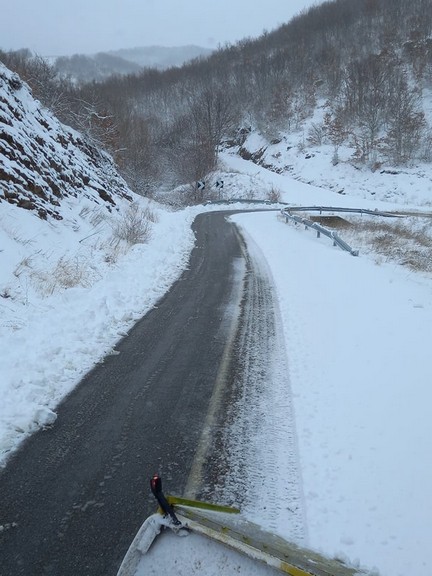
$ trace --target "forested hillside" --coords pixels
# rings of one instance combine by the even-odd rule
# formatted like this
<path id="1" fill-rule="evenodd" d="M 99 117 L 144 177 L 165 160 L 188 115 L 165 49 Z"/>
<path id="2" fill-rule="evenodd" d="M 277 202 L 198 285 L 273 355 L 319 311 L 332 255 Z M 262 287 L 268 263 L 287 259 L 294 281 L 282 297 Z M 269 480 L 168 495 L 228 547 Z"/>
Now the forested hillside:
<path id="1" fill-rule="evenodd" d="M 74 87 L 58 79 L 50 68 L 39 60 L 20 59 L 16 54 L 0 54 L 7 65 L 16 69 L 43 102 L 53 108 L 61 120 L 85 132 L 90 139 L 111 151 L 131 188 L 142 194 L 150 194 L 158 187 L 168 188 L 200 178 L 213 169 L 221 146 L 241 146 L 245 137 L 251 130 L 259 132 L 269 143 L 288 133 L 298 133 L 301 146 L 333 146 L 333 163 L 338 163 L 338 150 L 342 145 L 351 149 L 350 161 L 365 169 L 386 165 L 396 166 L 432 161 L 431 105 L 432 72 L 432 0 L 331 0 L 312 8 L 273 32 L 221 48 L 209 57 L 166 71 L 149 70 L 125 77 L 113 77 L 103 82 Z"/>

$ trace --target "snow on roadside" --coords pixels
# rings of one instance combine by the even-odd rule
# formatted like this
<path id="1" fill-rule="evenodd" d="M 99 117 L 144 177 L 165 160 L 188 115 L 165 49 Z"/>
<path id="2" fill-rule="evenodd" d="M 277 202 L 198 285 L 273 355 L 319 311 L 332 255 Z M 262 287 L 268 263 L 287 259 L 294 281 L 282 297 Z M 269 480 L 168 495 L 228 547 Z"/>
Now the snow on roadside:
<path id="1" fill-rule="evenodd" d="M 425 455 L 429 453 L 432 370 L 428 358 L 432 317 L 432 286 L 429 278 L 411 274 L 399 267 L 388 264 L 378 266 L 368 257 L 354 258 L 307 231 L 298 229 L 277 220 L 274 214 L 243 214 L 232 217 L 261 248 L 272 270 L 282 315 L 288 355 L 290 384 L 293 392 L 308 526 L 309 546 L 332 555 L 338 555 L 370 567 L 377 567 L 383 576 L 401 576 L 409 571 L 424 576 L 430 573 L 430 562 L 426 555 L 432 530 L 430 486 L 432 482 L 432 465 Z M 281 472 L 276 481 L 284 484 L 286 476 Z"/>

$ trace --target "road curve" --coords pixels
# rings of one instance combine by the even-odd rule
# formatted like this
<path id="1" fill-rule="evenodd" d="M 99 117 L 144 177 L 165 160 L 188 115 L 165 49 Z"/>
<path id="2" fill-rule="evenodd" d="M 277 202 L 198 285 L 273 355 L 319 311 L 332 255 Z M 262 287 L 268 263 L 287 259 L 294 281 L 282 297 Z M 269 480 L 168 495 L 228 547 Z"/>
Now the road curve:
<path id="1" fill-rule="evenodd" d="M 114 576 L 124 554 L 144 518 L 155 508 L 149 494 L 149 476 L 156 471 L 161 473 L 170 492 L 180 494 L 184 492 L 209 409 L 209 405 L 232 328 L 228 319 L 233 310 L 233 294 L 238 293 L 238 262 L 243 258 L 238 235 L 223 213 L 201 214 L 195 222 L 196 245 L 192 252 L 189 267 L 157 306 L 140 321 L 116 347 L 117 354 L 108 357 L 91 371 L 58 408 L 58 418 L 53 428 L 36 433 L 26 441 L 0 474 L 0 526 L 7 527 L 0 532 L 0 576 Z"/>

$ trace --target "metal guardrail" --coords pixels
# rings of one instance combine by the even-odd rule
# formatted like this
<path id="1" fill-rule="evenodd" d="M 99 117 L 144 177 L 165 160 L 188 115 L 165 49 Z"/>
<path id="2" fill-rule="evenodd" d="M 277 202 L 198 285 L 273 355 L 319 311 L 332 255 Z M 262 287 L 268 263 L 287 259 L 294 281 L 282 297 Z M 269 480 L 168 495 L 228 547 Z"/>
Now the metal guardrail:
<path id="1" fill-rule="evenodd" d="M 295 216 L 292 212 L 310 212 L 315 211 L 321 214 L 324 212 L 334 212 L 347 213 L 395 218 L 404 216 L 405 215 L 389 212 L 359 208 L 352 208 L 325 206 L 318 206 L 290 206 L 281 210 L 281 214 L 285 217 L 286 221 L 290 220 L 297 224 L 303 224 L 306 228 L 311 228 L 317 231 L 317 237 L 323 234 L 332 240 L 335 245 L 355 256 L 359 256 L 359 251 L 354 249 L 348 244 L 334 231 L 328 229 L 315 222 L 299 216 Z M 288 205 L 286 202 L 274 202 L 263 199 L 248 199 L 240 198 L 238 199 L 228 199 L 213 201 L 208 201 L 207 204 L 231 204 L 235 203 L 254 204 L 277 205 L 283 204 Z"/>
<path id="2" fill-rule="evenodd" d="M 229 198 L 231 199 L 210 200 L 204 203 L 207 204 L 233 204 L 237 203 L 250 204 L 255 204 L 276 205 L 288 205 L 284 202 L 275 202 L 265 199 L 261 199 Z"/>
<path id="3" fill-rule="evenodd" d="M 336 232 L 328 229 L 324 227 L 317 223 L 302 217 L 291 214 L 289 209 L 284 209 L 280 212 L 285 218 L 286 223 L 290 220 L 297 224 L 303 224 L 306 229 L 311 228 L 317 231 L 317 237 L 319 238 L 321 234 L 323 234 L 332 240 L 334 246 L 338 246 L 342 249 L 348 252 L 354 256 L 358 256 L 360 251 L 355 250 L 344 241 L 339 236 Z"/>
<path id="4" fill-rule="evenodd" d="M 250 204 L 281 205 L 289 206 L 285 209 L 291 212 L 308 212 L 315 211 L 321 214 L 324 212 L 339 212 L 363 214 L 386 217 L 404 217 L 406 214 L 399 214 L 392 212 L 373 210 L 358 208 L 332 207 L 333 206 L 293 206 L 286 202 L 278 201 L 273 201 L 266 199 L 228 198 L 230 199 L 210 200 L 205 203 L 208 204 L 230 204 L 237 203 Z"/>
<path id="5" fill-rule="evenodd" d="M 299 206 L 297 207 L 292 206 L 281 210 L 282 215 L 286 218 L 286 221 L 291 220 L 298 224 L 303 224 L 307 228 L 311 228 L 317 230 L 317 237 L 320 237 L 321 233 L 333 240 L 333 245 L 337 245 L 342 249 L 349 252 L 352 256 L 358 256 L 359 251 L 353 249 L 343 240 L 339 236 L 336 232 L 325 228 L 317 223 L 302 217 L 292 214 L 292 212 L 310 212 L 314 211 L 319 213 L 330 212 L 365 214 L 373 216 L 392 217 L 405 217 L 402 215 L 383 211 L 358 208 L 353 208 L 321 206 Z"/>
<path id="6" fill-rule="evenodd" d="M 376 216 L 389 217 L 404 217 L 397 214 L 383 211 L 373 210 L 358 208 L 354 208 L 319 206 L 301 206 L 297 207 L 291 206 L 286 210 L 290 212 L 312 211 L 316 211 L 321 214 L 324 212 L 337 212 L 364 214 Z"/>

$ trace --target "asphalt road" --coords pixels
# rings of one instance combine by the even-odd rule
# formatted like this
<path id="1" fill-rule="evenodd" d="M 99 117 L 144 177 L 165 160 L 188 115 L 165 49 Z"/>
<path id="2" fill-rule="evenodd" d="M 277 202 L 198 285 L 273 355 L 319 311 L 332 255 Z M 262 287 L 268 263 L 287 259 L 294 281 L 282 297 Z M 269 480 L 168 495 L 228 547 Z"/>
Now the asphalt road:
<path id="1" fill-rule="evenodd" d="M 92 370 L 58 408 L 58 419 L 52 428 L 35 434 L 25 442 L 0 474 L 0 525 L 17 524 L 0 532 L 0 576 L 115 576 L 123 556 L 144 518 L 156 508 L 149 492 L 149 478 L 156 471 L 161 474 L 168 493 L 183 494 L 191 486 L 190 475 L 196 464 L 197 446 L 204 460 L 202 436 L 210 411 L 213 424 L 221 416 L 214 406 L 215 386 L 221 386 L 221 366 L 227 362 L 227 351 L 235 324 L 230 321 L 238 304 L 232 300 L 241 297 L 241 279 L 242 244 L 234 226 L 226 222 L 223 213 L 201 214 L 194 224 L 197 241 L 192 253 L 189 267 L 157 306 L 139 322 L 116 347 L 117 352 Z"/>

